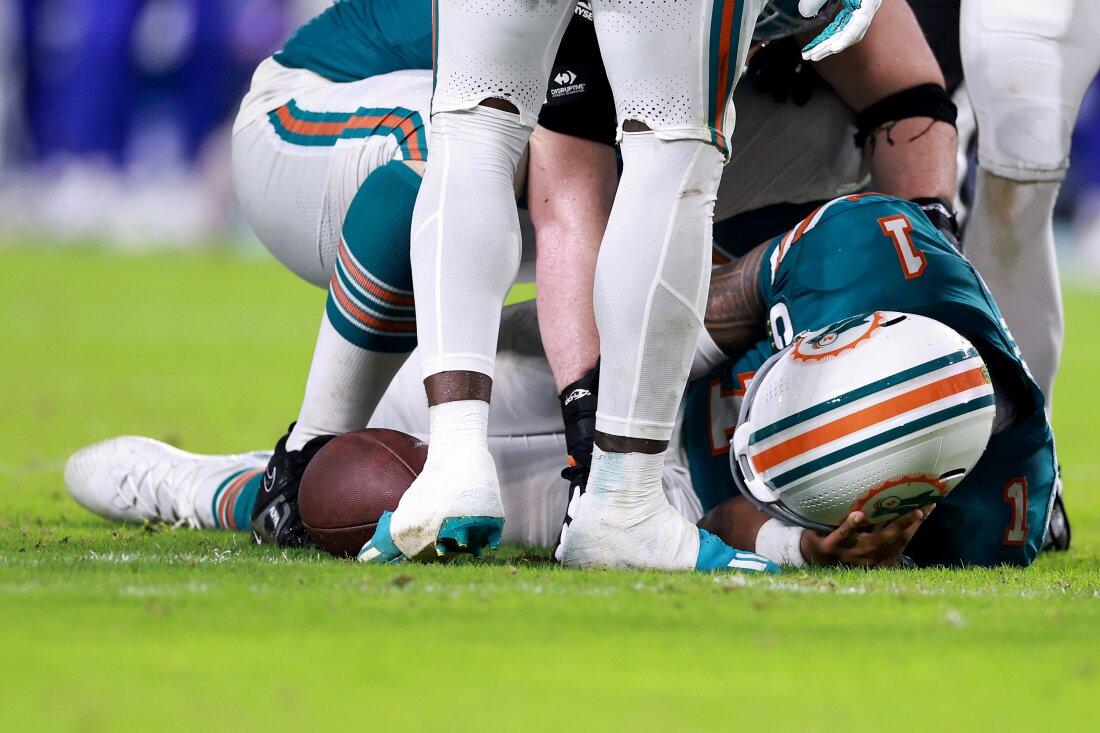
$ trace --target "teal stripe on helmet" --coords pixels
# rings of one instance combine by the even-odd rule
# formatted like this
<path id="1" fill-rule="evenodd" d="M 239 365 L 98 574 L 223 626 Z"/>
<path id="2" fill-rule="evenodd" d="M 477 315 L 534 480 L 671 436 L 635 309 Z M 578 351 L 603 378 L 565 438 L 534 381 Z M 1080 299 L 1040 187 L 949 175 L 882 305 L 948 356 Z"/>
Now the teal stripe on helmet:
<path id="1" fill-rule="evenodd" d="M 754 432 L 749 439 L 750 446 L 804 422 L 868 396 L 921 376 L 967 360 L 978 356 L 976 349 L 970 348 L 955 352 L 907 369 L 864 386 L 807 408 L 777 421 Z"/>
<path id="2" fill-rule="evenodd" d="M 779 488 L 854 456 L 950 419 L 994 405 L 994 395 L 988 394 L 942 410 L 881 433 L 804 464 L 782 474 L 769 481 L 775 488 Z"/>

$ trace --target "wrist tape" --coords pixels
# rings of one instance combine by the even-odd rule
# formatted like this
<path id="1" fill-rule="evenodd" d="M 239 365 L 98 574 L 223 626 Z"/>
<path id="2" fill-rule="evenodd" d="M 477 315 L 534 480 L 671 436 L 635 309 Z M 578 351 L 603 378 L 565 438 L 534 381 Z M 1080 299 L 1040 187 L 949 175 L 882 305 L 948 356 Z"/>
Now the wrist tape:
<path id="1" fill-rule="evenodd" d="M 804 529 L 799 527 L 787 524 L 778 519 L 773 518 L 767 521 L 758 531 L 756 538 L 756 553 L 764 556 L 778 564 L 797 567 L 802 567 L 807 564 L 801 552 L 801 539 Z"/>

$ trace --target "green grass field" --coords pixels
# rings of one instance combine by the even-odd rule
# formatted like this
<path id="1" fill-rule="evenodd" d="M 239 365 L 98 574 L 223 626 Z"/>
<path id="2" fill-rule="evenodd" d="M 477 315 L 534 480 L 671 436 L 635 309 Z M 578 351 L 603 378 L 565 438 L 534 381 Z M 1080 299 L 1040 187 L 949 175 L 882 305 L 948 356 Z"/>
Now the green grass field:
<path id="1" fill-rule="evenodd" d="M 817 571 L 762 578 L 563 571 L 516 547 L 485 562 L 442 566 L 363 567 L 317 554 L 251 546 L 244 535 L 115 525 L 83 511 L 64 492 L 61 469 L 69 452 L 116 433 L 150 435 L 194 451 L 219 453 L 269 447 L 295 413 L 324 296 L 271 262 L 224 254 L 120 256 L 90 250 L 0 250 L 0 729 L 105 731 L 382 730 L 903 730 L 1095 730 L 1100 711 L 1100 399 L 1095 386 L 1100 352 L 1090 328 L 1100 297 L 1078 289 L 1067 293 L 1067 344 L 1056 405 L 1057 429 L 1075 541 L 1071 553 L 1041 559 L 1033 568 L 954 571 Z"/>

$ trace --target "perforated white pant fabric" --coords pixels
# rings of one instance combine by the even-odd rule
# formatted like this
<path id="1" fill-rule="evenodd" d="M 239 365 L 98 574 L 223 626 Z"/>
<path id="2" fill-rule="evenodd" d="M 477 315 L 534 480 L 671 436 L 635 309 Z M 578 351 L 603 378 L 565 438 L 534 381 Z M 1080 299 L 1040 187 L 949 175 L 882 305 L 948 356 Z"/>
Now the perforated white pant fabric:
<path id="1" fill-rule="evenodd" d="M 728 138 L 734 123 L 733 104 L 726 104 L 728 90 L 734 86 L 745 62 L 755 21 L 767 0 L 716 3 L 712 0 L 591 0 L 590 4 L 607 74 L 613 90 L 619 120 L 638 120 L 668 139 L 691 138 L 718 144 L 717 134 Z M 506 99 L 518 108 L 521 124 L 533 128 L 543 103 L 554 56 L 575 5 L 574 0 L 440 0 L 437 10 L 437 84 L 433 101 L 433 113 L 470 109 L 488 98 Z"/>
<path id="2" fill-rule="evenodd" d="M 436 7 L 436 86 L 433 102 L 433 113 L 469 110 L 488 98 L 508 100 L 519 110 L 521 124 L 533 129 L 545 97 L 554 58 L 562 36 L 574 9 L 575 0 L 440 0 Z"/>
<path id="3" fill-rule="evenodd" d="M 699 139 L 726 146 L 716 135 L 728 139 L 734 129 L 734 105 L 726 102 L 744 67 L 756 19 L 767 0 L 719 3 L 712 0 L 593 0 L 594 22 L 608 78 L 614 92 L 618 121 L 639 120 L 664 139 Z"/>

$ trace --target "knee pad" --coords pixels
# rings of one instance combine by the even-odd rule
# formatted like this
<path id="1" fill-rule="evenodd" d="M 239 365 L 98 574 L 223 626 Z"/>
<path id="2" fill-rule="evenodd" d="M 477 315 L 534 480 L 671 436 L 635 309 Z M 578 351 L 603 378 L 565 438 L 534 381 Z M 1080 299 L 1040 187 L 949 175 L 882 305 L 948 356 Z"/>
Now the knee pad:
<path id="1" fill-rule="evenodd" d="M 979 128 L 978 163 L 984 169 L 1000 177 L 1023 182 L 1061 181 L 1068 165 L 1071 134 L 1082 97 L 1097 68 L 1084 61 L 1077 34 L 1088 31 L 1087 19 L 1075 17 L 1087 11 L 1091 3 L 1059 2 L 1042 5 L 1024 0 L 973 0 L 963 4 L 961 19 L 961 45 L 967 86 Z M 1084 44 L 1092 48 L 1095 40 L 1090 38 Z"/>
<path id="2" fill-rule="evenodd" d="M 1064 180 L 1069 163 L 1070 144 L 1077 107 L 1070 110 L 1056 100 L 1029 98 L 1010 99 L 997 94 L 976 110 L 978 125 L 978 143 L 977 162 L 980 167 L 1000 177 L 1023 183 L 1036 182 L 1059 182 Z"/>
<path id="3" fill-rule="evenodd" d="M 358 347 L 373 351 L 396 353 L 412 352 L 416 344 L 416 327 L 412 285 L 409 237 L 413 210 L 421 177 L 401 162 L 393 161 L 370 174 L 360 187 L 345 217 L 326 307 L 327 317 L 340 335 Z"/>

